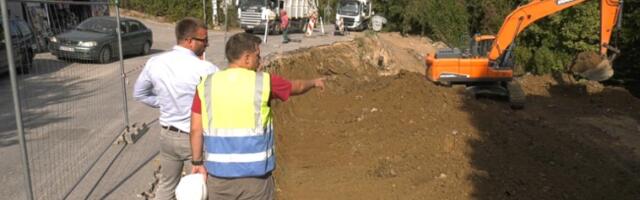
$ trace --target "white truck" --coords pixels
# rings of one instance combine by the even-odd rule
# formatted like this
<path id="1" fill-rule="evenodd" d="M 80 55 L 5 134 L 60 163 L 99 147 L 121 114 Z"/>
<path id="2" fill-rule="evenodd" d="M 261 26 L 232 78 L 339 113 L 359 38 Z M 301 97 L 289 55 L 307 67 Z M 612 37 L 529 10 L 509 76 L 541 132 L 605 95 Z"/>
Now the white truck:
<path id="1" fill-rule="evenodd" d="M 340 24 L 339 21 L 341 21 L 345 29 L 350 30 L 354 30 L 361 31 L 369 27 L 369 21 L 374 14 L 372 10 L 372 5 L 371 0 L 340 0 L 337 10 L 336 15 L 336 30 L 339 30 L 338 24 Z"/>
<path id="2" fill-rule="evenodd" d="M 250 33 L 257 32 L 265 33 L 265 25 L 268 20 L 268 33 L 278 34 L 282 32 L 280 25 L 280 12 L 282 9 L 286 10 L 289 17 L 289 31 L 292 32 L 302 31 L 306 22 L 312 13 L 317 13 L 318 0 L 237 0 L 238 10 L 238 20 L 239 18 L 241 28 Z"/>

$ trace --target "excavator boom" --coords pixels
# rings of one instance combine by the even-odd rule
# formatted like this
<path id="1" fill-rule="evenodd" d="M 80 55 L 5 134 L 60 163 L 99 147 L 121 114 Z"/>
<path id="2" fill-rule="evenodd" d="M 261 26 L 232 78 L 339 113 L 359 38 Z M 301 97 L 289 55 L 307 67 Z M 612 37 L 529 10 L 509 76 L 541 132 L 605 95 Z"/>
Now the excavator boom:
<path id="1" fill-rule="evenodd" d="M 488 57 L 490 60 L 494 61 L 504 54 L 507 49 L 521 32 L 525 30 L 530 25 L 538 20 L 563 10 L 587 1 L 589 0 L 534 0 L 529 3 L 514 10 L 511 14 L 507 16 L 496 36 L 496 38 Z M 606 55 L 609 43 L 613 30 L 620 15 L 621 10 L 622 0 L 600 0 L 601 12 L 601 32 L 600 55 Z"/>

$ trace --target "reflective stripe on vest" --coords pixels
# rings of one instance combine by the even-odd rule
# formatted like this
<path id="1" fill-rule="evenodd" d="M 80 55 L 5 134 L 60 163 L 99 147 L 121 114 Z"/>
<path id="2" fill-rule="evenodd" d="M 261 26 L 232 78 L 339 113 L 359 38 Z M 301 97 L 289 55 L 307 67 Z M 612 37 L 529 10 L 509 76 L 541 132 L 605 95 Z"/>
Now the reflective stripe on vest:
<path id="1" fill-rule="evenodd" d="M 239 68 L 231 68 L 205 77 L 198 86 L 198 93 L 201 100 L 202 118 L 204 132 L 205 162 L 208 172 L 215 176 L 224 177 L 238 177 L 261 176 L 273 170 L 275 166 L 273 125 L 268 104 L 270 89 L 270 79 L 267 73 L 257 72 Z"/>

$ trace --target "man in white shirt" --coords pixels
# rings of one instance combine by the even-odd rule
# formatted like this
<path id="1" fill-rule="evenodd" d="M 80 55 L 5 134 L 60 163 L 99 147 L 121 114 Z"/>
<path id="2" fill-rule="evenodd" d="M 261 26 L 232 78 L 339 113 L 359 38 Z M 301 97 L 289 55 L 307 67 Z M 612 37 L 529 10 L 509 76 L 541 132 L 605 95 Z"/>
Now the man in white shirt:
<path id="1" fill-rule="evenodd" d="M 176 24 L 176 33 L 177 44 L 171 51 L 152 57 L 147 62 L 136 82 L 133 95 L 137 101 L 160 110 L 159 122 L 161 126 L 160 137 L 160 156 L 161 174 L 155 198 L 161 200 L 168 199 L 175 199 L 175 189 L 180 179 L 184 162 L 191 159 L 189 136 L 191 107 L 196 87 L 201 77 L 218 71 L 218 67 L 211 63 L 200 59 L 208 45 L 207 27 L 201 20 L 193 18 L 185 18 Z"/>

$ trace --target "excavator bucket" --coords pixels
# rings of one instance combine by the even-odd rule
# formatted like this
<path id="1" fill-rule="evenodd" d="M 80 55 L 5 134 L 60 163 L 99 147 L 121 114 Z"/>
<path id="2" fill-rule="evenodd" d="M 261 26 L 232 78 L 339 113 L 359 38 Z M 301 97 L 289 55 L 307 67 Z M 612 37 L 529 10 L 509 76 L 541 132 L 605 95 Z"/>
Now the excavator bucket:
<path id="1" fill-rule="evenodd" d="M 614 73 L 611 62 L 606 56 L 602 56 L 594 52 L 583 52 L 578 54 L 570 70 L 575 74 L 590 80 L 599 81 L 603 81 L 608 79 L 612 77 Z"/>

